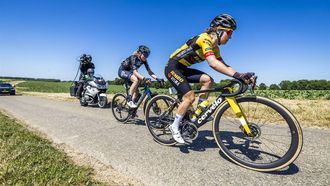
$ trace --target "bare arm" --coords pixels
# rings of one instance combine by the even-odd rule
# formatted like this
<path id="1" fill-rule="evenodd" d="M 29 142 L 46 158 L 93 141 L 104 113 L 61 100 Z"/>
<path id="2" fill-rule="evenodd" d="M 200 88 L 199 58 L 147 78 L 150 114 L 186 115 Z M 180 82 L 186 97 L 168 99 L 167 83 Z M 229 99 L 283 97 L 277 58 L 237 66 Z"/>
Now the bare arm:
<path id="1" fill-rule="evenodd" d="M 232 68 L 231 67 L 227 67 L 221 60 L 216 59 L 214 55 L 212 55 L 207 57 L 206 58 L 207 62 L 208 61 L 209 66 L 215 70 L 228 76 L 233 77 L 233 75 L 234 75 L 236 71 Z"/>
<path id="2" fill-rule="evenodd" d="M 147 70 L 149 75 L 154 79 L 156 80 L 157 76 L 154 74 L 150 68 L 149 64 L 147 63 L 149 62 L 145 62 L 144 64 L 146 69 Z"/>
<path id="3" fill-rule="evenodd" d="M 148 73 L 152 78 L 156 80 L 157 78 L 157 76 L 150 70 L 149 69 Z"/>

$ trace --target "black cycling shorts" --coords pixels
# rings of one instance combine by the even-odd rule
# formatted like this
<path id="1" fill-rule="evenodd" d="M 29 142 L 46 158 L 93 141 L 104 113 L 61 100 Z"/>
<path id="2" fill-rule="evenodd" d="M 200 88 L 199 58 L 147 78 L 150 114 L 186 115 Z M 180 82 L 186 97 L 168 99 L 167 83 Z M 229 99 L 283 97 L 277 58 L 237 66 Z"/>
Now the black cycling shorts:
<path id="1" fill-rule="evenodd" d="M 165 68 L 165 77 L 168 79 L 178 92 L 180 94 L 183 96 L 192 89 L 189 83 L 199 83 L 200 79 L 203 74 L 207 74 L 199 70 L 190 68 L 187 67 L 175 60 L 172 59 L 171 58 Z"/>
<path id="2" fill-rule="evenodd" d="M 128 80 L 128 82 L 130 82 L 130 78 L 133 74 L 133 72 L 132 71 L 128 71 L 121 68 L 123 67 L 120 67 L 118 71 L 118 76 L 123 79 Z"/>

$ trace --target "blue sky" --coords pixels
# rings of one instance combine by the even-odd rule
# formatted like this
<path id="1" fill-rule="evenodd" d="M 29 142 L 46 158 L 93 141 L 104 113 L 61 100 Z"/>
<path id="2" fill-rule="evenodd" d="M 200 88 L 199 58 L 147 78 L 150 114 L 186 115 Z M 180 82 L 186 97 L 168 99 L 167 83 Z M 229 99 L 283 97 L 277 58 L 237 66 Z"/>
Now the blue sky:
<path id="1" fill-rule="evenodd" d="M 83 53 L 91 54 L 96 67 L 96 72 L 102 75 L 109 80 L 117 77 L 117 70 L 121 61 L 132 53 L 138 45 L 144 44 L 150 47 L 152 51 L 148 61 L 152 69 L 159 77 L 164 77 L 163 70 L 170 54 L 178 48 L 191 37 L 199 34 L 206 28 L 213 17 L 221 13 L 228 13 L 235 17 L 238 23 L 238 28 L 227 45 L 220 47 L 222 57 L 226 62 L 239 72 L 254 71 L 259 76 L 258 80 L 267 84 L 278 83 L 282 80 L 315 79 L 325 79 L 330 80 L 330 10 L 330 0 L 324 0 L 188 0 L 166 0 L 162 1 L 140 0 L 120 0 L 116 1 L 108 0 L 0 0 L 0 76 L 13 76 L 51 78 L 66 80 L 73 79 L 78 67 L 77 57 Z M 205 62 L 192 67 L 209 73 L 217 82 L 226 77 L 212 70 Z M 141 73 L 147 74 L 142 66 Z"/>

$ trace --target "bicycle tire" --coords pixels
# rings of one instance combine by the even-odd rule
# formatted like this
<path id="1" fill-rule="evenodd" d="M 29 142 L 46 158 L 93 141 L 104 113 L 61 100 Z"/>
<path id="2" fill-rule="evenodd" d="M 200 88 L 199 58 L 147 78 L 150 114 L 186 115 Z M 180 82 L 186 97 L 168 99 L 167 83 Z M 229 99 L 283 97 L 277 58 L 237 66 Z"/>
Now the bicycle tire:
<path id="1" fill-rule="evenodd" d="M 297 120 L 289 110 L 279 103 L 275 101 L 268 98 L 257 96 L 238 97 L 236 100 L 239 105 L 246 103 L 250 106 L 249 104 L 256 103 L 264 105 L 269 107 L 279 114 L 279 116 L 283 117 L 290 130 L 286 132 L 291 134 L 291 138 L 289 147 L 283 156 L 280 157 L 272 155 L 274 157 L 278 157 L 279 159 L 273 162 L 267 163 L 261 163 L 249 162 L 244 160 L 239 157 L 239 152 L 237 155 L 231 151 L 230 146 L 230 142 L 223 137 L 226 132 L 224 130 L 223 132 L 219 130 L 221 123 L 221 119 L 224 113 L 229 109 L 231 109 L 228 102 L 226 101 L 222 104 L 216 112 L 214 121 L 213 122 L 213 134 L 216 141 L 222 153 L 232 161 L 237 164 L 243 167 L 253 170 L 263 172 L 268 172 L 278 170 L 286 167 L 296 160 L 300 153 L 302 149 L 303 143 L 303 135 L 302 130 Z M 270 155 L 259 150 L 260 154 Z M 284 127 L 279 125 L 278 125 L 280 131 Z M 260 126 L 260 135 L 264 135 L 261 131 L 261 127 Z M 238 148 L 237 144 L 234 144 L 235 148 L 239 149 Z M 247 150 L 245 146 L 243 150 Z M 279 138 L 282 135 L 278 134 Z M 257 162 L 260 159 L 256 158 Z M 256 152 L 255 148 L 252 150 Z M 253 111 L 256 112 L 257 108 Z M 274 125 L 270 126 L 272 125 L 269 126 L 274 127 Z M 233 136 L 231 138 L 233 141 Z M 245 153 L 250 153 L 246 151 Z M 282 139 L 285 137 L 281 137 Z M 271 143 L 275 143 L 274 141 Z"/>
<path id="2" fill-rule="evenodd" d="M 113 115 L 116 119 L 117 120 L 121 122 L 123 122 L 127 120 L 129 116 L 128 107 L 126 108 L 124 107 L 127 106 L 126 96 L 124 94 L 118 93 L 120 94 L 115 94 L 115 95 L 112 100 L 111 105 L 111 107 Z M 120 97 L 122 97 L 125 101 L 124 105 L 120 105 L 120 107 L 123 107 L 125 109 L 127 109 L 127 116 L 122 117 L 118 117 L 116 113 L 117 113 L 115 109 L 117 109 L 117 102 L 116 100 Z M 121 114 L 121 111 L 120 112 Z"/>
<path id="3" fill-rule="evenodd" d="M 100 96 L 100 99 L 98 101 L 98 106 L 101 108 L 106 108 L 108 105 L 108 100 L 106 96 Z"/>
<path id="4" fill-rule="evenodd" d="M 148 97 L 146 98 L 143 105 L 143 112 L 145 116 L 147 106 L 149 101 L 154 97 L 154 96 L 150 98 Z"/>
<path id="5" fill-rule="evenodd" d="M 171 146 L 176 144 L 176 142 L 173 138 L 171 132 L 169 131 L 170 130 L 165 128 L 169 126 L 164 126 L 163 128 L 159 128 L 155 129 L 154 125 L 152 124 L 151 117 L 151 111 L 153 103 L 157 103 L 157 101 L 161 100 L 165 100 L 165 102 L 168 107 L 170 106 L 170 102 L 175 102 L 175 99 L 172 97 L 165 95 L 157 95 L 149 100 L 146 107 L 145 116 L 145 122 L 148 129 L 154 140 L 162 145 Z M 154 130 L 162 131 L 163 129 L 163 133 L 167 132 L 166 137 L 169 139 L 164 139 L 157 135 Z M 161 112 L 164 114 L 163 117 L 172 117 L 170 116 L 165 116 L 166 112 Z M 160 118 L 162 117 L 157 117 Z M 173 119 L 174 121 L 174 116 Z"/>

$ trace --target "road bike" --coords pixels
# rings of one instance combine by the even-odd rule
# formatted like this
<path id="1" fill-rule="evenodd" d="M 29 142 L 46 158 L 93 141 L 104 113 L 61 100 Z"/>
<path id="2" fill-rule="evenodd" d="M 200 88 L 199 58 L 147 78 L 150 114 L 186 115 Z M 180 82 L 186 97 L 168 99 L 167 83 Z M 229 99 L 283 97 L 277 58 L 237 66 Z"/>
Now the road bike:
<path id="1" fill-rule="evenodd" d="M 266 172 L 278 170 L 288 166 L 297 158 L 301 151 L 303 143 L 303 135 L 302 130 L 297 120 L 289 110 L 279 103 L 271 99 L 255 95 L 253 91 L 253 86 L 249 86 L 238 80 L 232 80 L 230 83 L 224 86 L 211 89 L 194 91 L 195 93 L 214 92 L 218 93 L 218 97 L 200 114 L 194 122 L 191 122 L 190 117 L 193 111 L 189 110 L 185 115 L 180 125 L 181 135 L 187 143 L 192 143 L 198 136 L 198 128 L 204 125 L 210 116 L 215 112 L 212 127 L 213 135 L 216 142 L 223 154 L 235 163 L 249 169 Z M 163 145 L 176 145 L 168 126 L 173 123 L 176 111 L 182 100 L 180 95 L 176 98 L 166 95 L 158 95 L 149 100 L 145 113 L 145 117 L 146 125 L 154 140 Z M 156 102 L 160 110 L 156 114 L 151 107 Z M 241 95 L 248 92 L 249 89 L 252 94 L 248 95 Z"/>
<path id="2" fill-rule="evenodd" d="M 127 104 L 127 97 L 129 90 L 129 82 L 126 81 L 124 85 L 126 94 L 119 93 L 115 94 L 112 100 L 111 106 L 113 115 L 114 115 L 115 119 L 121 122 L 126 122 L 131 119 L 136 118 L 138 109 L 142 103 L 143 105 L 143 113 L 145 113 L 147 103 L 150 99 L 158 94 L 157 91 L 153 93 L 150 89 L 150 84 L 145 81 L 144 82 L 144 87 L 139 90 L 143 94 L 139 94 L 136 102 L 137 108 L 130 108 Z M 159 109 L 155 103 L 152 108 L 156 114 L 159 110 Z M 160 84 L 162 83 L 161 81 Z"/>

